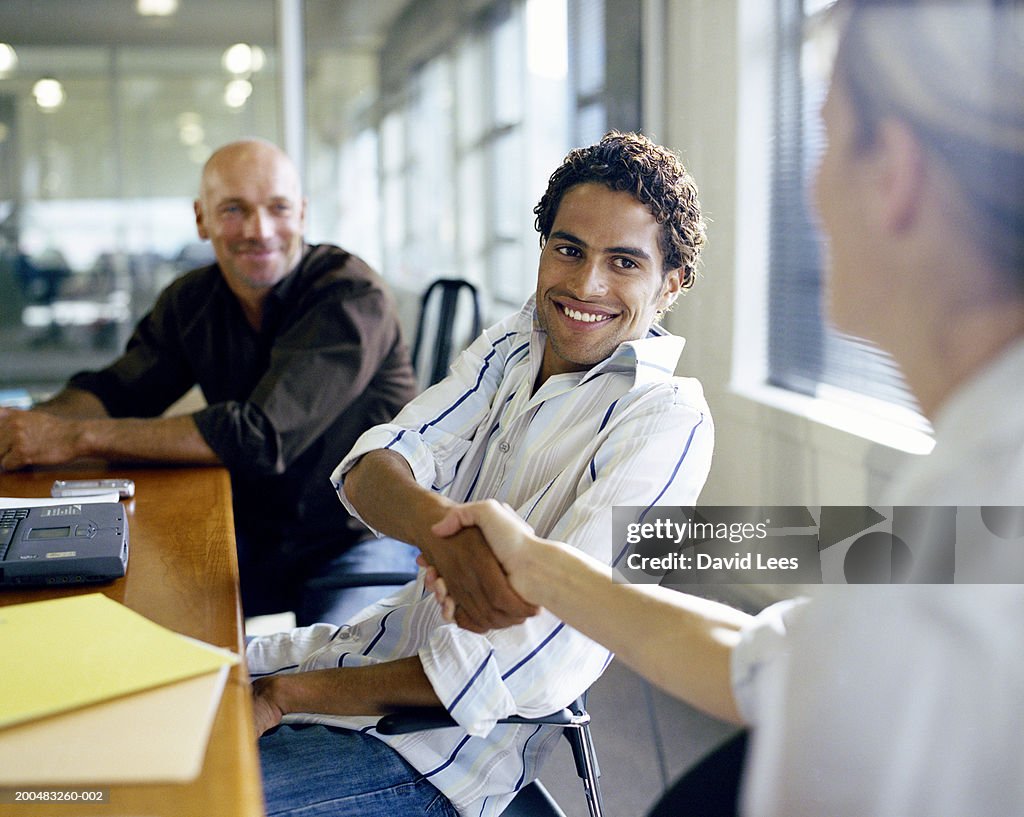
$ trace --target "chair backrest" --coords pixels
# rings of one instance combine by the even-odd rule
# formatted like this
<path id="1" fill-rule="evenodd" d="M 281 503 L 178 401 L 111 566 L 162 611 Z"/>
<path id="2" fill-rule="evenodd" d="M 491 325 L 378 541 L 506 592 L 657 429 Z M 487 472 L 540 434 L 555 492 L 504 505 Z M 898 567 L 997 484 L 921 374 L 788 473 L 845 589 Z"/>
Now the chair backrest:
<path id="1" fill-rule="evenodd" d="M 444 378 L 452 358 L 457 351 L 454 338 L 459 316 L 460 297 L 471 306 L 469 331 L 467 335 L 469 341 L 475 339 L 482 329 L 482 314 L 479 292 L 474 285 L 464 279 L 437 279 L 429 286 L 422 296 L 413 349 L 413 363 L 419 375 L 421 385 L 430 386 Z"/>

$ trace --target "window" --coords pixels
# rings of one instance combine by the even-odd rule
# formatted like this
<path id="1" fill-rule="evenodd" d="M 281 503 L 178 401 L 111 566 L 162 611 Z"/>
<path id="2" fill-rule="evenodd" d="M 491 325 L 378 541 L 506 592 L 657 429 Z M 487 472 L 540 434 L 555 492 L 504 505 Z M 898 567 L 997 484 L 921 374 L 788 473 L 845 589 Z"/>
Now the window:
<path id="1" fill-rule="evenodd" d="M 398 288 L 420 292 L 433 277 L 456 276 L 475 281 L 495 304 L 488 317 L 518 307 L 534 287 L 538 244 L 531 213 L 551 173 L 572 145 L 591 143 L 611 127 L 627 130 L 640 127 L 640 4 L 632 0 L 414 0 L 228 0 L 184 6 L 168 20 L 145 20 L 117 6 L 126 0 L 50 0 L 38 13 L 22 0 L 0 4 L 0 74 L 0 349 L 0 385 L 28 387 L 37 397 L 58 388 L 74 370 L 100 367 L 118 355 L 134 324 L 173 276 L 211 260 L 209 245 L 197 242 L 192 207 L 201 165 L 214 147 L 243 136 L 262 136 L 301 154 L 309 199 L 307 237 L 312 241 L 332 241 L 362 255 Z M 298 62 L 306 91 L 301 148 L 278 81 L 295 74 Z M 46 111 L 33 99 L 32 85 L 43 77 L 59 80 L 64 104 Z M 299 50 L 278 24 L 282 10 L 300 8 L 305 21 Z"/>
<path id="2" fill-rule="evenodd" d="M 590 144 L 600 139 L 607 129 L 607 108 L 604 97 L 606 82 L 605 38 L 605 5 L 603 0 L 572 0 L 571 11 L 573 17 L 571 51 L 575 97 L 574 144 L 581 145 Z"/>
<path id="3" fill-rule="evenodd" d="M 381 160 L 384 206 L 385 276 L 398 285 L 420 292 L 430 279 L 445 276 L 465 278 L 479 285 L 501 313 L 520 305 L 534 288 L 538 245 L 531 212 L 544 190 L 549 176 L 571 146 L 594 143 L 610 128 L 632 130 L 640 127 L 640 5 L 632 0 L 495 0 L 476 13 L 465 12 L 434 27 L 441 31 L 424 38 L 424 27 L 435 4 L 426 2 L 407 7 L 385 49 L 391 61 L 383 72 L 384 114 L 381 121 Z M 606 33 L 616 32 L 612 43 Z"/>
<path id="4" fill-rule="evenodd" d="M 598 141 L 608 130 L 633 131 L 640 129 L 642 120 L 640 101 L 642 97 L 641 76 L 644 44 L 641 37 L 643 4 L 628 0 L 569 0 L 569 59 L 573 101 L 570 113 L 572 140 L 574 145 L 587 145 Z"/>
<path id="5" fill-rule="evenodd" d="M 822 239 L 810 210 L 807 191 L 824 142 L 819 110 L 827 90 L 827 71 L 821 63 L 820 51 L 810 34 L 820 15 L 827 13 L 828 0 L 775 0 L 773 91 L 774 136 L 771 163 L 767 356 L 768 381 L 773 385 L 812 396 L 829 397 L 861 407 L 919 429 L 927 427 L 893 360 L 880 350 L 859 339 L 839 334 L 828 325 L 821 302 L 823 280 Z"/>
<path id="6" fill-rule="evenodd" d="M 531 210 L 543 192 L 548 176 L 568 149 L 566 121 L 567 102 L 566 11 L 564 0 L 493 3 L 477 16 L 464 20 L 427 59 L 409 67 L 397 87 L 384 87 L 386 111 L 380 123 L 385 276 L 398 285 L 419 292 L 435 277 L 461 277 L 477 283 L 502 312 L 520 305 L 534 287 L 537 245 Z M 415 52 L 415 43 L 404 49 L 399 41 L 388 53 Z M 410 24 L 408 32 L 423 31 Z M 391 65 L 388 76 L 399 73 Z"/>
<path id="7" fill-rule="evenodd" d="M 276 139 L 278 126 L 273 2 L 266 0 L 246 4 L 246 25 L 240 26 L 228 4 L 197 4 L 156 25 L 126 8 L 100 14 L 94 5 L 53 0 L 30 15 L 22 4 L 0 4 L 0 35 L 17 56 L 17 63 L 0 72 L 0 349 L 0 386 L 19 386 L 38 396 L 52 391 L 76 370 L 103 366 L 121 350 L 136 320 L 149 308 L 158 291 L 179 273 L 212 259 L 208 246 L 198 244 L 192 207 L 202 164 L 214 146 L 247 134 Z M 231 19 L 231 34 L 262 45 L 247 67 L 222 60 L 233 40 L 218 38 L 223 13 Z M 40 78 L 50 80 L 51 98 L 38 95 Z"/>

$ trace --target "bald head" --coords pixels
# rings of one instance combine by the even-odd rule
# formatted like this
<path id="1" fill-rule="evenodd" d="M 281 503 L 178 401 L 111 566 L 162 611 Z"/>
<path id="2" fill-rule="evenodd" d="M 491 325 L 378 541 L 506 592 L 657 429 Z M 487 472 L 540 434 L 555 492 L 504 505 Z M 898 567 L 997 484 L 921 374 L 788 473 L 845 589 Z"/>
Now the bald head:
<path id="1" fill-rule="evenodd" d="M 231 173 L 237 168 L 249 169 L 258 167 L 263 168 L 274 167 L 282 178 L 289 177 L 294 186 L 297 197 L 301 197 L 301 184 L 298 171 L 294 163 L 288 155 L 276 145 L 266 140 L 251 138 L 225 144 L 213 152 L 203 167 L 199 194 L 201 199 L 206 198 L 210 185 L 215 183 L 222 175 Z"/>
<path id="2" fill-rule="evenodd" d="M 248 139 L 225 145 L 213 153 L 203 168 L 199 197 L 194 204 L 199 238 L 210 240 L 221 271 L 230 289 L 252 313 L 258 314 L 268 291 L 297 266 L 302 256 L 305 207 L 298 170 L 288 156 L 272 143 L 256 139 Z"/>

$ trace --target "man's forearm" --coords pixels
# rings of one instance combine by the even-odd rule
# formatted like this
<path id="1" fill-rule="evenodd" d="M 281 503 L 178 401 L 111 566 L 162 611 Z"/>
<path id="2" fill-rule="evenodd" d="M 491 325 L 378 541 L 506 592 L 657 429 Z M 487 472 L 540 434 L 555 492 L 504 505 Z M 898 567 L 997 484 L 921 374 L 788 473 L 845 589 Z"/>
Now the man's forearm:
<path id="1" fill-rule="evenodd" d="M 50 398 L 35 405 L 34 408 L 56 416 L 68 418 L 89 419 L 105 418 L 109 416 L 102 401 L 92 393 L 82 389 L 71 387 L 66 387 Z"/>
<path id="2" fill-rule="evenodd" d="M 176 417 L 141 419 L 132 418 L 83 420 L 77 421 L 79 441 L 79 456 L 96 457 L 107 460 L 210 464 L 215 464 L 221 461 L 201 435 L 191 415 L 181 415 Z"/>
<path id="3" fill-rule="evenodd" d="M 84 419 L 63 417 L 42 409 L 22 410 L 0 409 L 0 470 L 15 470 L 32 466 L 62 464 L 82 459 L 97 458 L 113 461 L 129 461 L 212 464 L 220 461 L 204 440 L 191 416 L 151 419 Z"/>
<path id="4" fill-rule="evenodd" d="M 452 502 L 439 494 L 424 488 L 417 483 L 406 460 L 395 452 L 379 449 L 367 453 L 344 477 L 345 495 L 366 523 L 388 536 L 422 547 L 432 525 L 442 517 Z"/>
<path id="5" fill-rule="evenodd" d="M 264 697 L 276 706 L 281 715 L 297 713 L 343 715 L 381 715 L 405 707 L 441 706 L 441 702 L 434 691 L 424 671 L 418 656 L 359 667 L 319 670 L 273 676 L 258 680 L 253 686 L 256 697 Z"/>
<path id="6" fill-rule="evenodd" d="M 726 605 L 656 586 L 632 585 L 612 583 L 610 567 L 562 544 L 540 540 L 538 546 L 530 548 L 516 571 L 513 581 L 524 597 L 543 606 L 569 624 L 615 652 L 620 660 L 666 691 L 721 719 L 742 722 L 733 696 L 730 667 L 732 650 L 738 642 L 740 630 L 751 617 Z"/>
<path id="7" fill-rule="evenodd" d="M 67 437 L 73 449 L 72 458 L 93 457 L 114 460 L 132 459 L 146 461 L 174 462 L 217 463 L 219 459 L 203 438 L 191 417 L 122 419 L 110 418 L 101 400 L 89 391 L 68 386 L 49 399 L 35 406 L 35 410 L 68 420 L 66 425 Z"/>
<path id="8" fill-rule="evenodd" d="M 498 562 L 476 529 L 467 529 L 442 541 L 430 530 L 456 503 L 438 493 L 425 489 L 417 483 L 406 460 L 395 452 L 379 449 L 368 453 L 345 475 L 344 488 L 346 496 L 367 524 L 385 534 L 418 547 L 439 572 L 452 581 L 454 598 L 458 605 L 455 621 L 476 633 L 520 623 L 538 610 L 520 599 L 508 584 Z"/>

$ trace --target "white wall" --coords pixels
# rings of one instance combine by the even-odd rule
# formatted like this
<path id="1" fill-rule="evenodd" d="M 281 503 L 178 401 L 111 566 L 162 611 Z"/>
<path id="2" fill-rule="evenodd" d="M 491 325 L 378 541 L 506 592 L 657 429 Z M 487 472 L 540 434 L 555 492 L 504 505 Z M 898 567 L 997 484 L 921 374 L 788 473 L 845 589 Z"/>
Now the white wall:
<path id="1" fill-rule="evenodd" d="M 927 448 L 927 439 L 876 423 L 867 426 L 857 412 L 755 385 L 761 370 L 759 335 L 766 277 L 764 252 L 766 187 L 761 173 L 768 141 L 765 128 L 768 101 L 766 72 L 750 66 L 763 44 L 764 21 L 757 18 L 773 5 L 765 0 L 648 0 L 647 5 L 664 18 L 664 48 L 647 48 L 647 73 L 663 72 L 662 109 L 651 121 L 660 130 L 651 136 L 680 152 L 697 180 L 705 212 L 710 219 L 703 278 L 668 318 L 665 325 L 688 338 L 679 372 L 701 378 L 716 422 L 717 444 L 711 476 L 700 501 L 706 504 L 876 504 L 884 501 L 883 489 L 893 470 L 910 455 L 902 449 Z"/>

